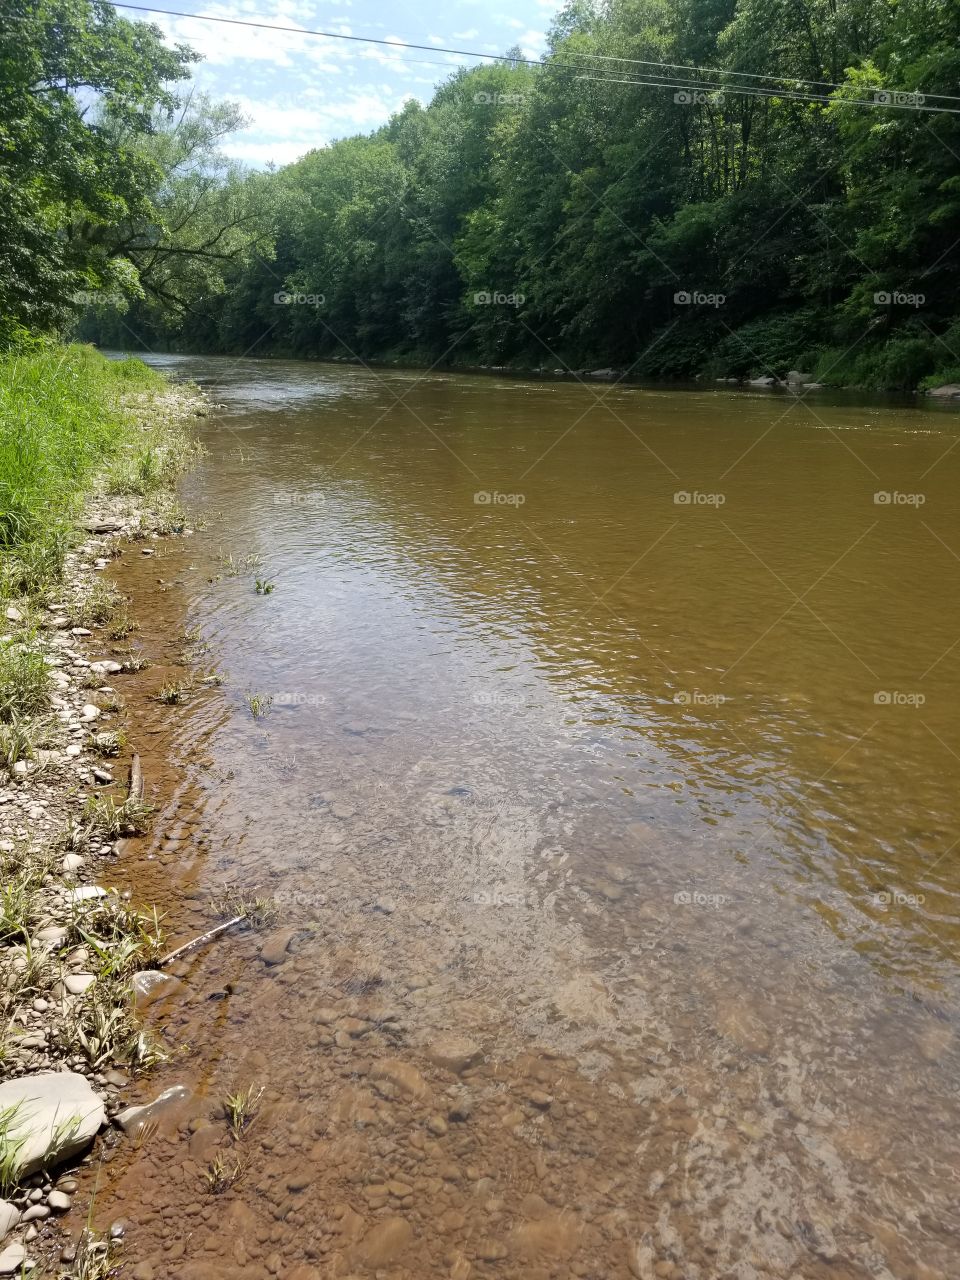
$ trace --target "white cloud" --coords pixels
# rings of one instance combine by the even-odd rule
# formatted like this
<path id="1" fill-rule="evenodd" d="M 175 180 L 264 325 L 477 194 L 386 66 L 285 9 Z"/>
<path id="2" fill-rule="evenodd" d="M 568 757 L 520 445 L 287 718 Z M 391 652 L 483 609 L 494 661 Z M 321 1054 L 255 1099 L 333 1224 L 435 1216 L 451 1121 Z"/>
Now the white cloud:
<path id="1" fill-rule="evenodd" d="M 467 30 L 453 33 L 453 39 L 460 40 L 472 40 L 479 36 L 480 32 L 477 28 L 473 27 Z"/>

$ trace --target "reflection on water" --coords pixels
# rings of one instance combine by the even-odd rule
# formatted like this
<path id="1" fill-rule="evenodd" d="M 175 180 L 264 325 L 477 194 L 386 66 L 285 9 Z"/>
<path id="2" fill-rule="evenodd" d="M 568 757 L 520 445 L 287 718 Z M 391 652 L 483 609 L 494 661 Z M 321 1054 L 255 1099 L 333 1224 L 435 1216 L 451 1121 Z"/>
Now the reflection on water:
<path id="1" fill-rule="evenodd" d="M 182 934 L 201 929 L 223 887 L 279 898 L 291 948 L 266 965 L 251 934 L 194 960 L 156 1019 L 170 1043 L 191 1045 L 164 1073 L 191 1080 L 197 1100 L 181 1126 L 131 1158 L 102 1211 L 134 1218 L 133 1247 L 163 1274 L 202 1258 L 218 1274 L 470 1276 L 948 1276 L 957 1236 L 948 1178 L 957 1123 L 957 654 L 960 650 L 960 534 L 954 416 L 931 410 L 707 391 L 665 392 L 270 362 L 161 358 L 203 384 L 222 407 L 201 429 L 208 456 L 186 486 L 186 506 L 206 522 L 179 550 L 121 571 L 121 584 L 144 598 L 161 571 L 174 608 L 198 623 L 229 680 L 156 729 L 174 754 L 164 813 L 132 883 L 161 895 L 164 876 L 186 893 Z M 215 1207 L 201 1196 L 200 1165 L 231 1143 L 212 1103 L 253 1078 L 268 1086 L 269 1110 L 245 1137 L 251 1172 Z M 175 1204 L 192 1240 L 179 1253 L 152 1202 Z M 224 572 L 225 556 L 261 558 L 238 577 Z M 436 1047 L 451 1032 L 471 1042 L 460 1057 Z M 261 720 L 246 705 L 255 692 L 274 700 Z"/>

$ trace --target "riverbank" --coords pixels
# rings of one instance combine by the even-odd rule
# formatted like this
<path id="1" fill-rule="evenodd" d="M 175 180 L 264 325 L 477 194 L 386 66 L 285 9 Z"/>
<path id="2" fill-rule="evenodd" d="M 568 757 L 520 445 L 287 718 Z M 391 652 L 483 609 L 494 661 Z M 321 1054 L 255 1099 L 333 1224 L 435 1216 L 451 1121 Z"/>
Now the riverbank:
<path id="1" fill-rule="evenodd" d="M 163 1057 L 141 1028 L 135 1008 L 137 977 L 162 954 L 163 936 L 157 909 L 111 890 L 120 839 L 147 830 L 152 808 L 133 754 L 137 727 L 124 716 L 125 696 L 144 664 L 127 601 L 103 576 L 114 558 L 123 554 L 154 555 L 163 538 L 189 534 L 172 485 L 198 452 L 189 424 L 207 408 L 195 386 L 171 384 L 137 360 L 111 362 L 86 348 L 46 348 L 0 360 L 0 485 L 3 538 L 0 578 L 4 619 L 0 647 L 0 994 L 0 1275 L 55 1258 L 63 1243 L 50 1221 L 70 1211 L 77 1180 L 56 1170 L 85 1151 L 108 1119 L 118 1114 L 129 1079 Z M 104 1245 L 88 1236 L 64 1250 L 61 1263 L 89 1269 Z"/>

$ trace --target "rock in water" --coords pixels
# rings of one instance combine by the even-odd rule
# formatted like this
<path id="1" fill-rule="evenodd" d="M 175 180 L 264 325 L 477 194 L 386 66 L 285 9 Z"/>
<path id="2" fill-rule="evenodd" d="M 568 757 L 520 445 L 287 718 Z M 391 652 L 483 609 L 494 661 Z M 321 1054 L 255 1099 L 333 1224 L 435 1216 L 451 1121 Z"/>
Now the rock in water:
<path id="1" fill-rule="evenodd" d="M 191 1090 L 185 1085 L 175 1085 L 163 1091 L 151 1104 L 127 1107 L 116 1114 L 115 1123 L 121 1127 L 128 1136 L 135 1137 L 139 1134 L 145 1125 L 151 1122 L 158 1122 L 169 1112 L 177 1108 L 191 1096 Z"/>
<path id="2" fill-rule="evenodd" d="M 481 1047 L 467 1038 L 454 1034 L 440 1034 L 427 1049 L 427 1057 L 436 1065 L 444 1068 L 458 1075 L 476 1063 L 482 1055 Z"/>
<path id="3" fill-rule="evenodd" d="M 14 1110 L 6 1135 L 8 1142 L 20 1144 L 18 1156 L 18 1176 L 26 1177 L 47 1165 L 56 1164 L 85 1149 L 92 1141 L 105 1119 L 103 1101 L 93 1092 L 85 1076 L 72 1072 L 42 1072 L 0 1084 L 0 1114 Z"/>

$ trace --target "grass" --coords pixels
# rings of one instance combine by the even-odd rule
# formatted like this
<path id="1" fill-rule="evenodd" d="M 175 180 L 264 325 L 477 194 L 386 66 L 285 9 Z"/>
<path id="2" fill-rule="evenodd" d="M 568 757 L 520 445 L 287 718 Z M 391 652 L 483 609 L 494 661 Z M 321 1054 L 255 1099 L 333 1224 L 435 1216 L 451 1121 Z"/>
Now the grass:
<path id="1" fill-rule="evenodd" d="M 29 938 L 30 926 L 38 911 L 39 882 L 37 876 L 29 868 L 4 879 L 0 886 L 0 944 Z"/>
<path id="2" fill-rule="evenodd" d="M 20 761 L 31 761 L 35 758 L 37 749 L 44 732 L 43 727 L 34 720 L 15 714 L 8 723 L 0 723 L 0 768 L 12 773 L 15 764 Z"/>
<path id="3" fill-rule="evenodd" d="M 10 596 L 33 591 L 58 578 L 73 524 L 91 482 L 106 460 L 123 458 L 137 441 L 137 417 L 123 404 L 131 392 L 148 393 L 163 389 L 163 378 L 138 361 L 110 362 L 87 346 L 50 347 L 0 355 L 0 593 Z"/>
<path id="4" fill-rule="evenodd" d="M 255 693 L 246 693 L 246 700 L 252 714 L 255 719 L 263 718 L 266 714 L 272 704 L 273 700 L 272 695 L 267 695 Z"/>
<path id="5" fill-rule="evenodd" d="M 49 702 L 50 691 L 47 669 L 41 653 L 32 647 L 29 642 L 10 639 L 0 645 L 0 723 L 9 723 L 17 717 L 27 715 L 34 715 L 46 709 Z"/>
<path id="6" fill-rule="evenodd" d="M 255 553 L 235 556 L 221 552 L 218 557 L 225 576 L 230 577 L 240 576 L 245 573 L 260 567 L 262 563 L 262 556 Z"/>
<path id="7" fill-rule="evenodd" d="M 229 1094 L 224 1100 L 223 1105 L 234 1138 L 238 1140 L 255 1119 L 264 1091 L 262 1087 L 251 1085 L 233 1094 Z"/>
<path id="8" fill-rule="evenodd" d="M 107 629 L 107 634 L 111 639 L 119 641 L 127 639 L 131 633 L 139 629 L 139 624 L 130 617 L 125 607 L 119 609 L 112 619 Z"/>
<path id="9" fill-rule="evenodd" d="M 82 830 L 87 839 L 94 835 L 102 836 L 106 840 L 111 840 L 123 835 L 144 834 L 149 828 L 149 819 L 154 809 L 150 803 L 132 796 L 118 804 L 114 798 L 108 795 L 89 796 L 84 806 Z"/>
<path id="10" fill-rule="evenodd" d="M 15 1129 L 20 1103 L 0 1110 L 0 1196 L 5 1196 L 16 1188 L 19 1180 L 20 1156 L 27 1137 L 26 1132 L 22 1136 L 11 1138 L 11 1130 Z"/>
<path id="11" fill-rule="evenodd" d="M 94 983 L 72 1007 L 70 1018 L 64 1029 L 64 1047 L 74 1051 L 78 1046 L 94 1069 L 112 1061 L 145 1069 L 165 1060 L 166 1054 L 140 1025 L 136 1017 L 133 996 L 128 980 L 109 976 Z"/>
<path id="12" fill-rule="evenodd" d="M 173 681 L 163 684 L 155 696 L 155 700 L 165 705 L 181 705 L 193 688 L 194 681 L 190 679 Z"/>
<path id="13" fill-rule="evenodd" d="M 240 1180 L 246 1168 L 239 1158 L 229 1165 L 222 1154 L 218 1154 L 204 1172 L 204 1178 L 208 1192 L 214 1195 L 222 1194 L 235 1185 Z"/>
<path id="14" fill-rule="evenodd" d="M 275 589 L 275 584 L 268 580 L 257 577 L 255 583 L 256 594 L 261 595 L 267 595 L 272 593 Z"/>
<path id="15" fill-rule="evenodd" d="M 85 627 L 102 624 L 115 615 L 123 602 L 123 597 L 119 591 L 109 583 L 101 579 L 95 579 L 91 585 L 90 589 L 84 596 L 71 610 L 71 621 L 74 626 Z"/>

